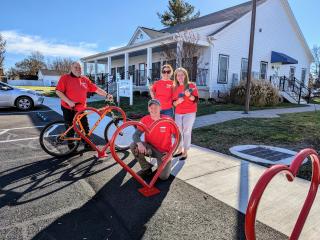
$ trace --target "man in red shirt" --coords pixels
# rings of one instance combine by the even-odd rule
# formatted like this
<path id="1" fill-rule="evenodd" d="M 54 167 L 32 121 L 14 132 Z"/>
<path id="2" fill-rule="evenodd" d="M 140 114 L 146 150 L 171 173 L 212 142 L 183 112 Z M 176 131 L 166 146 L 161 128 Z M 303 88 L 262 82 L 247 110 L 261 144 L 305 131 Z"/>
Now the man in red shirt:
<path id="1" fill-rule="evenodd" d="M 137 174 L 143 178 L 152 175 L 152 164 L 146 160 L 145 156 L 153 157 L 157 159 L 158 167 L 162 162 L 162 158 L 165 154 L 169 152 L 172 145 L 172 136 L 174 132 L 173 126 L 165 122 L 164 122 L 155 127 L 149 134 L 145 132 L 145 141 L 141 141 L 141 135 L 143 134 L 143 130 L 138 127 L 136 131 L 133 136 L 133 142 L 130 146 L 131 151 L 141 166 L 141 170 Z M 148 110 L 150 114 L 142 118 L 140 121 L 149 128 L 153 122 L 158 120 L 161 118 L 170 118 L 164 115 L 160 115 L 160 111 L 161 109 L 159 101 L 155 99 L 151 99 L 148 103 Z M 171 170 L 171 160 L 170 160 L 159 177 L 160 179 L 165 180 L 170 176 Z"/>
<path id="2" fill-rule="evenodd" d="M 71 70 L 70 74 L 63 75 L 59 80 L 56 89 L 56 94 L 60 97 L 61 101 L 61 107 L 63 114 L 64 120 L 67 126 L 71 126 L 75 115 L 79 111 L 86 109 L 87 95 L 88 92 L 94 92 L 100 95 L 105 97 L 109 100 L 112 100 L 113 97 L 102 89 L 98 87 L 94 84 L 86 77 L 81 75 L 81 65 L 77 62 L 73 62 L 71 65 Z M 89 131 L 89 126 L 87 117 L 86 116 L 81 119 L 81 122 L 87 134 Z M 72 129 L 68 134 L 69 137 L 74 136 L 74 132 Z M 89 144 L 85 144 L 85 149 L 89 150 L 91 148 Z M 73 143 L 69 143 L 69 148 L 73 148 Z"/>

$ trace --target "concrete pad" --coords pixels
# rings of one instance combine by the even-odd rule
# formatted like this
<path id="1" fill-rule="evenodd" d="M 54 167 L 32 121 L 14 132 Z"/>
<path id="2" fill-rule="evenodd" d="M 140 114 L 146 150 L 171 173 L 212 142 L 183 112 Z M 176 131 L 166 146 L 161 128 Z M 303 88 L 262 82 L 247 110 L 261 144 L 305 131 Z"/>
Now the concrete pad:
<path id="1" fill-rule="evenodd" d="M 260 203 L 257 219 L 263 223 L 287 235 L 290 235 L 308 191 L 310 182 L 298 178 L 292 183 L 288 182 L 284 175 L 279 175 L 275 177 L 266 190 Z M 266 168 L 243 161 L 241 165 L 228 169 L 192 179 L 186 182 L 240 211 L 245 213 L 248 200 L 251 193 L 256 183 Z M 318 195 L 311 211 L 300 239 L 317 239 L 320 234 L 320 230 L 318 226 L 320 222 L 320 195 Z"/>

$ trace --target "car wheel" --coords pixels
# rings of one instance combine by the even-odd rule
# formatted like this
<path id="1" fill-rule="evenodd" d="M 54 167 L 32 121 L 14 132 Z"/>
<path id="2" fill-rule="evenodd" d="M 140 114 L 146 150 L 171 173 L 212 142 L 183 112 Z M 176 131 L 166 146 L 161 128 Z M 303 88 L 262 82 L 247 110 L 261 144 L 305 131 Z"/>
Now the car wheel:
<path id="1" fill-rule="evenodd" d="M 27 111 L 33 108 L 33 101 L 30 97 L 24 96 L 17 98 L 16 102 L 16 106 L 19 110 L 26 111 Z"/>

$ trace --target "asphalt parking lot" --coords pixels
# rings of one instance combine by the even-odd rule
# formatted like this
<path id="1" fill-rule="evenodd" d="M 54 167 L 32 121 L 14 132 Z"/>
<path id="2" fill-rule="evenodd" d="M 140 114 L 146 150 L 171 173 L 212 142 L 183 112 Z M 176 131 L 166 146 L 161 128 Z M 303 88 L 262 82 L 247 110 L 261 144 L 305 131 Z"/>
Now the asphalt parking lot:
<path id="1" fill-rule="evenodd" d="M 150 198 L 144 198 L 137 190 L 141 186 L 110 157 L 103 159 L 96 159 L 93 152 L 86 152 L 82 156 L 78 155 L 68 159 L 59 159 L 49 156 L 41 149 L 38 139 L 42 127 L 48 123 L 43 121 L 37 116 L 36 111 L 41 111 L 52 121 L 62 118 L 58 114 L 47 108 L 43 107 L 31 112 L 18 112 L 14 109 L 0 109 L 0 239 L 131 239 L 245 239 L 243 230 L 244 216 L 236 210 L 180 180 L 173 177 L 166 181 L 156 183 L 161 193 Z M 287 239 L 287 237 L 261 223 L 257 223 L 258 239 Z M 123 160 L 131 167 L 138 171 L 137 163 L 128 152 L 118 152 Z M 98 140 L 103 143 L 102 139 Z"/>

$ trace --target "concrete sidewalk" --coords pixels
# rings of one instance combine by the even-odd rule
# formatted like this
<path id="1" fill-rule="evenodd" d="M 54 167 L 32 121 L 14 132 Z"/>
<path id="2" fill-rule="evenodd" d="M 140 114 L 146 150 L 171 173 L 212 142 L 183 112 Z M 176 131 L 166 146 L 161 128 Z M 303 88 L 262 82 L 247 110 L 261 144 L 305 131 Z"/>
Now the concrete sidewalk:
<path id="1" fill-rule="evenodd" d="M 194 126 L 194 128 L 198 128 L 231 120 L 243 118 L 274 118 L 279 117 L 279 114 L 296 113 L 307 112 L 311 112 L 320 110 L 320 105 L 318 104 L 309 104 L 309 105 L 305 107 L 287 108 L 273 109 L 259 110 L 251 111 L 247 114 L 244 114 L 243 111 L 220 111 L 214 114 L 213 114 L 197 117 Z"/>
<path id="2" fill-rule="evenodd" d="M 243 213 L 245 213 L 249 197 L 257 181 L 267 168 L 226 155 L 196 146 L 192 146 L 187 161 L 181 161 L 174 159 L 172 174 L 183 181 L 197 188 Z M 263 223 L 287 235 L 290 235 L 305 198 L 308 191 L 310 182 L 300 179 L 296 179 L 293 183 L 289 183 L 283 175 L 280 175 L 275 177 L 266 191 L 260 204 L 257 219 Z M 216 114 L 198 117 L 196 121 L 196 127 L 203 126 L 238 118 L 245 117 L 278 117 L 278 114 L 287 113 L 314 111 L 320 109 L 319 105 L 310 105 L 307 107 L 303 107 L 287 109 L 275 109 L 255 111 L 250 112 L 248 115 L 244 115 L 240 112 L 219 112 Z M 312 208 L 300 239 L 317 239 L 320 234 L 320 196 L 318 195 Z M 60 113 L 60 104 L 57 104 L 57 99 L 50 99 L 46 98 L 45 105 Z M 97 131 L 97 134 L 103 136 L 102 128 Z M 93 116 L 89 121 L 91 122 L 95 120 Z M 102 122 L 101 126 L 105 126 Z"/>
<path id="3" fill-rule="evenodd" d="M 248 201 L 252 191 L 258 180 L 267 168 L 210 150 L 196 146 L 192 146 L 188 158 L 185 162 L 175 162 L 173 174 L 180 179 L 238 210 L 245 214 Z M 279 175 L 275 177 L 266 190 L 260 204 L 257 216 L 257 220 L 287 235 L 290 235 L 309 189 L 310 183 L 311 182 L 296 178 L 293 182 L 289 183 L 284 175 Z M 319 239 L 320 233 L 320 192 L 316 198 L 302 233 L 300 239 Z"/>

